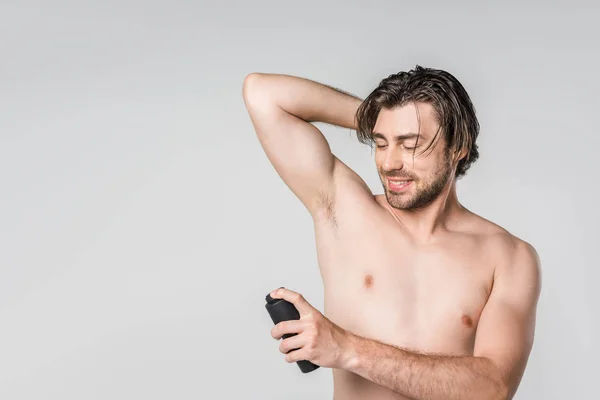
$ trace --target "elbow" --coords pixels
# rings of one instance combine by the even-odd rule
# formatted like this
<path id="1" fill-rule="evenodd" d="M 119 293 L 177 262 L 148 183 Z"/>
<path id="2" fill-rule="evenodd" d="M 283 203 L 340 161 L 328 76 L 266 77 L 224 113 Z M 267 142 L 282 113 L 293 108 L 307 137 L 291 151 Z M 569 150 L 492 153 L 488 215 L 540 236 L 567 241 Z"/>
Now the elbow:
<path id="1" fill-rule="evenodd" d="M 511 400 L 512 396 L 509 388 L 503 381 L 499 380 L 492 385 L 492 392 L 488 398 L 491 400 Z"/>
<path id="2" fill-rule="evenodd" d="M 242 93 L 244 100 L 247 102 L 256 97 L 256 92 L 257 94 L 259 90 L 264 84 L 264 74 L 255 72 L 248 74 L 245 78 L 243 82 Z"/>
<path id="3" fill-rule="evenodd" d="M 514 389 L 511 384 L 510 374 L 506 373 L 505 370 L 498 365 L 489 360 L 493 368 L 487 370 L 487 387 L 488 393 L 484 398 L 491 400 L 511 400 L 514 395 Z"/>

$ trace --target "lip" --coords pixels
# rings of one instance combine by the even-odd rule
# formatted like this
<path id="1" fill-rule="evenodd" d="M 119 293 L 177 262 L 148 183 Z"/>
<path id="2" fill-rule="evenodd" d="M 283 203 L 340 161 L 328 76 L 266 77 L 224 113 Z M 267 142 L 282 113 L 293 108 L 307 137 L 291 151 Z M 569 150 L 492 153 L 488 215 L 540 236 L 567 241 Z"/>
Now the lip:
<path id="1" fill-rule="evenodd" d="M 410 186 L 413 181 L 409 179 L 389 179 L 388 177 L 388 185 L 391 190 L 396 191 L 401 191 L 405 189 Z M 401 185 L 400 186 L 399 182 L 406 182 L 405 184 Z"/>

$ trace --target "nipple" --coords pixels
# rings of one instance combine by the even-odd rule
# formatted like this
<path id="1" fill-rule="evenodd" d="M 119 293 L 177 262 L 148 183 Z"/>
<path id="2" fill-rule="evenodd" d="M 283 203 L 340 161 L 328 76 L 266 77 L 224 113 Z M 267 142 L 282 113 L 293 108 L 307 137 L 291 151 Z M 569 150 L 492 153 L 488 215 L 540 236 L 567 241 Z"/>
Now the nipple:
<path id="1" fill-rule="evenodd" d="M 372 287 L 373 283 L 373 279 L 372 275 L 369 274 L 365 276 L 364 283 L 365 287 L 368 288 Z"/>
<path id="2" fill-rule="evenodd" d="M 463 324 L 467 326 L 467 327 L 471 327 L 473 326 L 473 322 L 471 318 L 469 316 L 465 315 L 463 317 L 462 315 L 462 320 Z"/>

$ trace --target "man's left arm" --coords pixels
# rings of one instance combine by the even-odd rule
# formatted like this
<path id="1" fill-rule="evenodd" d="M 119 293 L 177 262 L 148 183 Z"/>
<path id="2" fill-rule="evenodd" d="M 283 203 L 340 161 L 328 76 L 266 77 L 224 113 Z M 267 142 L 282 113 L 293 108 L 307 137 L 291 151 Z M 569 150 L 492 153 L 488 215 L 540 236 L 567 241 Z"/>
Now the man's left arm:
<path id="1" fill-rule="evenodd" d="M 491 293 L 481 315 L 477 328 L 473 356 L 448 356 L 418 353 L 348 333 L 347 355 L 343 359 L 345 364 L 340 366 L 367 379 L 404 395 L 420 400 L 448 400 L 452 399 L 503 400 L 512 399 L 519 385 L 533 344 L 537 304 L 541 288 L 541 275 L 539 258 L 535 249 L 519 239 L 512 257 L 497 268 Z"/>

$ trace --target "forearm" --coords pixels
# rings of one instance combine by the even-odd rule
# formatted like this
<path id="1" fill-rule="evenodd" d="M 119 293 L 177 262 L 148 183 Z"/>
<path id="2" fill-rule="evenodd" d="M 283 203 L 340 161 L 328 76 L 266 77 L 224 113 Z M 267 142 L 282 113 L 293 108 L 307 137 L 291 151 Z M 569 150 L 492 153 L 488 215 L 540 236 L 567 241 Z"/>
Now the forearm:
<path id="1" fill-rule="evenodd" d="M 307 122 L 322 122 L 351 129 L 356 129 L 354 117 L 362 100 L 355 96 L 317 82 L 303 78 L 289 75 L 255 73 L 250 76 L 253 81 L 251 86 L 269 101 L 275 102 L 281 109 Z"/>
<path id="2" fill-rule="evenodd" d="M 499 400 L 507 398 L 506 389 L 501 380 L 499 371 L 489 359 L 480 357 L 429 355 L 413 352 L 367 338 L 351 335 L 350 346 L 351 356 L 345 369 L 355 373 L 369 380 L 406 396 L 419 400 L 476 400 Z"/>

